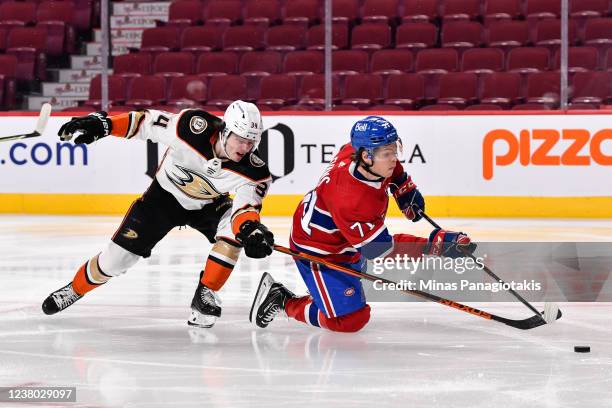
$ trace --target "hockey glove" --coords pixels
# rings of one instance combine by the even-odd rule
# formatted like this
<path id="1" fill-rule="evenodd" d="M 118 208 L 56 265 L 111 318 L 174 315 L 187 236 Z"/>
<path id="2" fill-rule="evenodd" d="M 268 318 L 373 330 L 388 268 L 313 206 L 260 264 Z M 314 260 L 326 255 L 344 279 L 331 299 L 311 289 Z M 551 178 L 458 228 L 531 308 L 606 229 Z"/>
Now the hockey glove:
<path id="1" fill-rule="evenodd" d="M 414 222 L 419 221 L 422 217 L 419 213 L 419 209 L 425 212 L 425 203 L 423 197 L 410 177 L 404 172 L 403 174 L 394 180 L 390 185 L 390 190 L 403 214 L 410 220 Z"/>
<path id="2" fill-rule="evenodd" d="M 236 235 L 236 238 L 244 248 L 246 256 L 253 258 L 262 258 L 271 255 L 274 243 L 274 239 L 273 235 L 264 225 L 257 221 L 247 220 L 240 226 L 239 231 Z"/>
<path id="3" fill-rule="evenodd" d="M 424 253 L 430 255 L 441 256 L 453 258 L 458 258 L 473 254 L 477 246 L 467 235 L 462 232 L 456 232 L 439 229 L 434 229 L 430 235 L 429 239 L 429 243 Z"/>
<path id="4" fill-rule="evenodd" d="M 112 130 L 112 123 L 107 117 L 107 113 L 103 111 L 99 111 L 82 117 L 74 117 L 68 122 L 62 125 L 58 133 L 58 135 L 62 141 L 68 141 L 72 139 L 74 133 L 79 132 L 80 134 L 74 141 L 75 144 L 89 144 L 109 135 Z"/>

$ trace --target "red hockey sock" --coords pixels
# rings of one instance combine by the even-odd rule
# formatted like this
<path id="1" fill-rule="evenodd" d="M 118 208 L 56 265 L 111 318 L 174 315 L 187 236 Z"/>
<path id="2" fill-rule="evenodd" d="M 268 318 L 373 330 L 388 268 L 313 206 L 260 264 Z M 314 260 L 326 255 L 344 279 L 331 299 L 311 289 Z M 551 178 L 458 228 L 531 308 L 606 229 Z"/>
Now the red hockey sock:
<path id="1" fill-rule="evenodd" d="M 341 316 L 334 318 L 329 318 L 321 311 L 317 307 L 310 296 L 303 296 L 305 297 L 289 299 L 285 305 L 285 310 L 288 316 L 294 319 L 312 326 L 321 327 L 331 331 L 342 332 L 355 332 L 361 329 L 368 323 L 370 316 L 370 306 L 366 304 L 364 307 L 346 315 Z"/>
<path id="2" fill-rule="evenodd" d="M 288 299 L 285 305 L 285 310 L 288 316 L 302 322 L 313 326 L 320 327 L 319 319 L 325 315 L 317 308 L 310 296 L 304 296 L 304 297 Z"/>

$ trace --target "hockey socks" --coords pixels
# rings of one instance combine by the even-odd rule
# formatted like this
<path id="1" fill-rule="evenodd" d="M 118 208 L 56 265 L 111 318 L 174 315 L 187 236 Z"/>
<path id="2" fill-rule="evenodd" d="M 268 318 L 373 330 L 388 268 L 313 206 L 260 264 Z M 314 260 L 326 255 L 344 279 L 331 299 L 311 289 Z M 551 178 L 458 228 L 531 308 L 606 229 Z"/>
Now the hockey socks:
<path id="1" fill-rule="evenodd" d="M 364 307 L 353 312 L 339 317 L 329 318 L 316 306 L 310 296 L 306 296 L 298 298 L 288 299 L 285 305 L 285 311 L 289 317 L 312 326 L 319 327 L 338 332 L 356 332 L 365 326 L 369 320 L 370 316 L 370 305 L 365 305 Z"/>
<path id="2" fill-rule="evenodd" d="M 213 290 L 217 291 L 221 289 L 231 274 L 239 256 L 241 248 L 231 244 L 226 241 L 218 240 L 214 245 L 210 252 L 203 272 L 200 279 L 200 283 Z"/>
<path id="3" fill-rule="evenodd" d="M 72 285 L 76 293 L 81 296 L 101 285 L 107 282 L 112 277 L 103 273 L 99 266 L 98 259 L 99 255 L 96 255 L 79 268 L 72 281 Z"/>

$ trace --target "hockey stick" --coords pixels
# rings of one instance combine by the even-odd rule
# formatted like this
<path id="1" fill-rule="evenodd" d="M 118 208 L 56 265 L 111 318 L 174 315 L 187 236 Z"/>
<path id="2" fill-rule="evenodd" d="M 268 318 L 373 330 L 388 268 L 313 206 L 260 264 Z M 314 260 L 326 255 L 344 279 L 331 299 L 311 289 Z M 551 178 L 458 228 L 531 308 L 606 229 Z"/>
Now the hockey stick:
<path id="1" fill-rule="evenodd" d="M 425 292 L 419 290 L 401 289 L 402 292 L 444 305 L 489 320 L 493 320 L 523 330 L 531 329 L 546 324 L 540 314 L 521 320 L 515 320 L 502 317 L 450 300 Z M 301 259 L 319 264 L 349 275 L 374 282 L 378 281 L 400 287 L 398 283 L 388 280 L 384 278 L 357 271 L 337 264 L 331 263 L 321 258 L 301 252 L 292 250 L 288 248 L 278 245 L 274 245 L 274 250 Z M 561 313 L 559 310 L 557 319 L 561 317 Z"/>
<path id="2" fill-rule="evenodd" d="M 544 321 L 544 323 L 551 323 L 560 318 L 562 314 L 557 305 L 553 303 L 545 302 L 545 311 L 541 313 L 519 294 L 510 287 L 507 289 L 511 294 L 532 311 L 535 315 Z M 505 286 L 508 285 L 483 263 L 483 270 L 491 277 Z M 439 225 L 423 211 L 419 209 L 417 212 L 435 228 L 441 229 L 443 228 Z M 476 257 L 472 254 L 464 254 L 476 262 Z"/>
<path id="3" fill-rule="evenodd" d="M 35 137 L 41 136 L 44 132 L 49 118 L 51 113 L 52 107 L 48 102 L 42 105 L 36 126 L 33 132 L 24 134 L 20 134 L 8 136 L 0 137 L 0 142 L 7 141 L 16 140 Z"/>

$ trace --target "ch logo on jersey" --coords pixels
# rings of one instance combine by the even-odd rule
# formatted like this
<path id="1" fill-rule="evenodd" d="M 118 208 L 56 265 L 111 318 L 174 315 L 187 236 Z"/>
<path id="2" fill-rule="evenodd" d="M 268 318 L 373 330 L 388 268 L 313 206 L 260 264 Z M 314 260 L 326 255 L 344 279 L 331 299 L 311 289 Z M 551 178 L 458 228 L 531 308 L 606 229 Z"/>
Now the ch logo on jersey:
<path id="1" fill-rule="evenodd" d="M 221 193 L 215 189 L 214 185 L 204 175 L 178 165 L 174 166 L 183 174 L 179 175 L 172 173 L 165 172 L 167 177 L 178 189 L 191 198 L 200 200 L 213 199 L 221 195 Z"/>
<path id="2" fill-rule="evenodd" d="M 128 228 L 125 228 L 122 234 L 122 236 L 128 239 L 137 239 L 138 237 L 138 233 L 132 229 Z"/>

